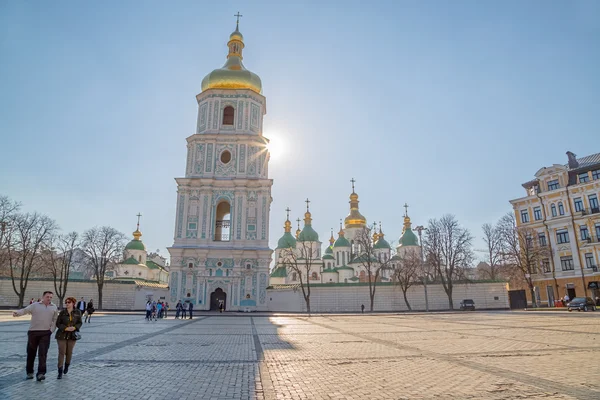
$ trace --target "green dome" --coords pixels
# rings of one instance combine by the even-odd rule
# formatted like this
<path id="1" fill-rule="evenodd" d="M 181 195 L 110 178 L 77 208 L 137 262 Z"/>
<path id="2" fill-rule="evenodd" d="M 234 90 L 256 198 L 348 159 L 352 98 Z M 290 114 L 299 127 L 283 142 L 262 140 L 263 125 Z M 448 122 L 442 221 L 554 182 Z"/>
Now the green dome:
<path id="1" fill-rule="evenodd" d="M 380 238 L 375 244 L 373 248 L 376 249 L 391 249 L 391 247 L 389 243 L 383 238 Z"/>
<path id="2" fill-rule="evenodd" d="M 333 260 L 335 259 L 333 255 L 329 254 L 325 254 L 322 258 L 324 260 Z"/>
<path id="3" fill-rule="evenodd" d="M 277 249 L 282 249 L 295 248 L 296 246 L 296 240 L 290 232 L 285 232 L 283 236 L 279 239 L 277 247 Z"/>
<path id="4" fill-rule="evenodd" d="M 337 240 L 335 242 L 333 247 L 350 247 L 350 242 L 343 236 L 339 236 Z"/>
<path id="5" fill-rule="evenodd" d="M 417 237 L 414 233 L 410 228 L 407 228 L 400 238 L 399 242 L 399 246 L 419 246 L 419 242 Z"/>
<path id="6" fill-rule="evenodd" d="M 142 241 L 134 239 L 127 244 L 125 248 L 127 250 L 137 250 L 146 251 L 146 248 Z"/>
<path id="7" fill-rule="evenodd" d="M 325 254 L 333 254 L 333 250 L 332 246 L 327 246 L 326 251 L 325 249 Z"/>
<path id="8" fill-rule="evenodd" d="M 313 229 L 311 225 L 307 224 L 305 224 L 304 228 L 301 232 L 298 237 L 298 241 L 304 242 L 311 241 L 315 242 L 319 240 L 319 238 L 317 232 Z"/>

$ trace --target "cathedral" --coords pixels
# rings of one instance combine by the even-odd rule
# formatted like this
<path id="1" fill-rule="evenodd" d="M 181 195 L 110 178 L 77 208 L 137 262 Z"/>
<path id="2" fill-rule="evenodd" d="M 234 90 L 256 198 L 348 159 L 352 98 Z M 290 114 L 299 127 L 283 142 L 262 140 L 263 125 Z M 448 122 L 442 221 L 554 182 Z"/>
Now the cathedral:
<path id="1" fill-rule="evenodd" d="M 187 157 L 184 177 L 177 178 L 177 199 L 174 242 L 168 249 L 171 259 L 169 300 L 174 304 L 179 300 L 191 302 L 196 310 L 216 310 L 221 306 L 230 311 L 254 311 L 267 310 L 266 294 L 272 251 L 269 247 L 269 217 L 272 181 L 268 176 L 269 153 L 267 147 L 269 140 L 262 135 L 264 116 L 266 112 L 266 99 L 262 94 L 262 84 L 259 76 L 246 69 L 243 63 L 244 37 L 239 31 L 239 19 L 235 31 L 229 36 L 227 57 L 224 65 L 205 76 L 201 84 L 201 92 L 197 95 L 198 113 L 195 133 L 187 138 Z"/>
<path id="2" fill-rule="evenodd" d="M 313 228 L 308 199 L 303 228 L 293 235 L 289 213 L 276 249 L 274 269 L 270 271 L 273 252 L 269 247 L 269 227 L 272 181 L 268 175 L 269 158 L 268 139 L 262 135 L 266 104 L 260 77 L 247 69 L 243 63 L 244 37 L 239 31 L 239 15 L 235 31 L 229 36 L 227 57 L 224 65 L 205 76 L 201 84 L 201 92 L 197 95 L 198 113 L 195 133 L 187 138 L 187 157 L 184 177 L 177 178 L 177 197 L 174 242 L 168 249 L 171 257 L 169 294 L 168 299 L 173 304 L 180 300 L 192 303 L 197 310 L 218 310 L 221 306 L 230 311 L 263 311 L 268 309 L 267 286 L 297 285 L 301 278 L 316 283 L 359 283 L 367 279 L 362 259 L 365 255 L 355 237 L 369 226 L 365 217 L 360 214 L 353 179 L 349 213 L 335 240 L 333 233 L 323 252 L 319 236 Z M 378 232 L 372 228 L 373 261 L 391 263 L 399 260 L 386 240 L 380 226 Z M 310 269 L 301 277 L 284 265 L 285 253 L 303 258 L 308 250 L 311 254 Z M 398 248 L 399 253 L 409 248 L 418 249 L 418 240 L 411 228 L 410 218 L 405 214 L 404 230 Z M 390 269 L 385 269 L 380 278 L 383 282 L 391 280 Z"/>
<path id="3" fill-rule="evenodd" d="M 405 213 L 403 231 L 394 255 L 380 225 L 378 232 L 376 226 L 368 227 L 366 218 L 359 211 L 359 197 L 355 190 L 353 178 L 350 198 L 350 210 L 342 225 L 341 221 L 337 239 L 335 239 L 332 232 L 329 243 L 321 254 L 322 243 L 312 225 L 312 220 L 308 199 L 303 230 L 298 226 L 295 236 L 291 234 L 292 225 L 289 219 L 289 210 L 284 226 L 284 235 L 279 239 L 275 254 L 275 267 L 270 275 L 270 285 L 274 287 L 285 285 L 298 285 L 300 281 L 313 283 L 344 283 L 349 284 L 368 281 L 368 271 L 365 257 L 371 257 L 372 271 L 385 264 L 386 268 L 381 268 L 380 281 L 389 281 L 393 279 L 392 272 L 408 251 L 420 252 L 419 241 L 412 228 L 409 216 Z"/>

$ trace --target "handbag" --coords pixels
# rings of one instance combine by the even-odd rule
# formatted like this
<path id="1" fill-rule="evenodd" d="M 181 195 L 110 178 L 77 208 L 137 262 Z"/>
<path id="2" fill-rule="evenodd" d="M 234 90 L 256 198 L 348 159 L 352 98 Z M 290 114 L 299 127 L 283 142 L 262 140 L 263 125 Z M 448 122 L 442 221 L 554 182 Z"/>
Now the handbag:
<path id="1" fill-rule="evenodd" d="M 77 331 L 73 331 L 71 337 L 72 339 L 76 341 L 81 339 L 82 338 L 81 333 Z"/>

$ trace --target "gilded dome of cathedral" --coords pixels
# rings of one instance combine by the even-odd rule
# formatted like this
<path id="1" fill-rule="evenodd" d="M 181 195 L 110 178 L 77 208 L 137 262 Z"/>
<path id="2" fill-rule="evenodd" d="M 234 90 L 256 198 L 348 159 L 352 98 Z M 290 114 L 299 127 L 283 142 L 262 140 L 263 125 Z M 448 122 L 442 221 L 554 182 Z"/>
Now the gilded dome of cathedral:
<path id="1" fill-rule="evenodd" d="M 345 228 L 365 227 L 367 224 L 366 218 L 359 212 L 359 206 L 358 195 L 359 194 L 355 193 L 354 187 L 355 179 L 351 179 L 353 191 L 350 196 L 350 212 L 344 221 Z"/>
<path id="2" fill-rule="evenodd" d="M 220 68 L 214 70 L 204 77 L 201 86 L 202 91 L 209 89 L 249 89 L 260 94 L 262 91 L 262 83 L 260 77 L 245 68 L 242 62 L 242 51 L 244 47 L 243 36 L 239 31 L 237 24 L 236 29 L 231 35 L 228 44 L 229 51 L 226 63 Z"/>

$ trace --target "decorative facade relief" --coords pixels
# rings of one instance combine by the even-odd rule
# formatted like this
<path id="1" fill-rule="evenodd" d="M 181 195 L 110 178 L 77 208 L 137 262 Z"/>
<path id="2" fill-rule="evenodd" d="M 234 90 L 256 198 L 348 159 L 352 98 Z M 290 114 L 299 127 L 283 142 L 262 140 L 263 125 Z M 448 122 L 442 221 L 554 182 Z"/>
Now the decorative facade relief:
<path id="1" fill-rule="evenodd" d="M 214 102 L 214 106 L 213 125 L 213 129 L 217 129 L 219 124 L 219 116 L 220 104 L 219 100 L 215 100 Z"/>
<path id="2" fill-rule="evenodd" d="M 237 129 L 241 130 L 242 129 L 243 119 L 244 102 L 240 100 L 239 102 L 238 100 L 238 106 L 236 114 L 237 114 Z"/>
<path id="3" fill-rule="evenodd" d="M 198 126 L 197 133 L 200 133 L 206 130 L 207 124 L 207 116 L 208 106 L 207 102 L 200 104 L 199 110 L 198 121 Z"/>
<path id="4" fill-rule="evenodd" d="M 178 210 L 177 233 L 177 237 L 181 239 L 183 232 L 183 219 L 184 211 L 185 199 L 185 195 L 182 193 L 180 193 L 179 198 Z"/>
<path id="5" fill-rule="evenodd" d="M 201 237 L 202 239 L 206 239 L 206 223 L 208 216 L 208 203 L 209 199 L 208 195 L 205 195 L 203 201 L 202 223 L 202 232 Z"/>
<path id="6" fill-rule="evenodd" d="M 196 156 L 194 169 L 194 173 L 197 174 L 201 175 L 204 173 L 205 153 L 205 145 L 203 144 L 197 144 L 196 149 Z"/>
<path id="7" fill-rule="evenodd" d="M 170 272 L 169 277 L 170 275 L 170 292 L 171 300 L 172 302 L 176 300 L 177 296 L 178 284 L 178 272 L 176 271 L 172 271 L 174 272 Z"/>
<path id="8" fill-rule="evenodd" d="M 205 171 L 208 172 L 212 172 L 213 158 L 213 145 L 214 144 L 211 143 L 207 144 L 206 164 L 206 168 Z"/>
<path id="9" fill-rule="evenodd" d="M 267 273 L 262 273 L 260 274 L 259 295 L 259 303 L 261 304 L 265 304 L 266 298 L 267 277 Z"/>
<path id="10" fill-rule="evenodd" d="M 227 144 L 223 145 L 216 145 L 216 162 L 215 175 L 222 176 L 222 177 L 231 176 L 236 174 L 236 147 L 231 144 Z M 229 162 L 225 164 L 220 160 L 220 156 L 223 151 L 229 151 L 231 155 L 231 158 Z"/>

